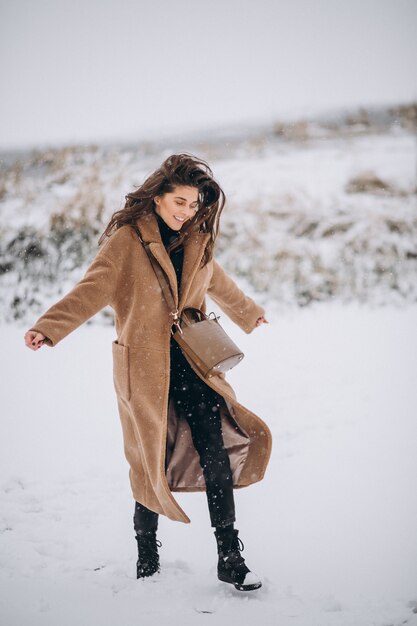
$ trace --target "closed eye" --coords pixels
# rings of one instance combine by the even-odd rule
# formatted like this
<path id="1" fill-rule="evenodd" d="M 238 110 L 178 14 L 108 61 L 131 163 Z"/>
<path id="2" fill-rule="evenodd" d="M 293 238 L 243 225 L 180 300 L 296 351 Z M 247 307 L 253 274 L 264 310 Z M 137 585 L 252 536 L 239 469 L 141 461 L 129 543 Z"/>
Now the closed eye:
<path id="1" fill-rule="evenodd" d="M 194 211 L 195 212 L 197 212 L 198 208 L 198 204 L 194 204 L 196 205 L 190 205 L 190 209 Z M 182 207 L 186 206 L 186 204 L 177 200 L 176 203 L 176 205 Z"/>

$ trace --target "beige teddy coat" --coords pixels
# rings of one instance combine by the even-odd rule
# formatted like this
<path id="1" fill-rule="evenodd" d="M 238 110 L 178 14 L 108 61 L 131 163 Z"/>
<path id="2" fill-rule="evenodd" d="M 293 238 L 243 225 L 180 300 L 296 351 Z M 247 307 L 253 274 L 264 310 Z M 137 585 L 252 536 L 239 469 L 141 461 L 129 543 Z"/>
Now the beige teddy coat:
<path id="1" fill-rule="evenodd" d="M 192 443 L 189 427 L 184 419 L 175 415 L 173 404 L 169 397 L 170 367 L 170 337 L 171 319 L 156 276 L 145 251 L 132 227 L 125 224 L 113 233 L 101 246 L 82 280 L 31 327 L 47 337 L 47 345 L 53 346 L 108 304 L 114 311 L 117 340 L 112 342 L 114 382 L 123 432 L 125 455 L 130 466 L 130 481 L 134 499 L 151 509 L 174 520 L 189 523 L 189 519 L 171 493 L 177 491 L 205 491 L 204 480 L 197 453 Z M 200 264 L 209 235 L 204 233 L 194 233 L 185 241 L 183 270 L 180 288 L 178 308 L 189 307 L 205 308 L 206 293 L 241 328 L 248 334 L 255 328 L 257 320 L 265 311 L 242 292 L 214 259 L 202 268 Z M 224 374 L 202 380 L 224 398 L 221 414 L 224 442 L 229 454 L 235 488 L 247 486 L 262 479 L 270 456 L 272 439 L 269 429 L 261 419 L 238 402 Z M 150 251 L 167 275 L 173 294 L 178 293 L 175 271 L 161 238 L 154 213 L 140 216 L 137 222 L 143 240 L 150 243 Z"/>

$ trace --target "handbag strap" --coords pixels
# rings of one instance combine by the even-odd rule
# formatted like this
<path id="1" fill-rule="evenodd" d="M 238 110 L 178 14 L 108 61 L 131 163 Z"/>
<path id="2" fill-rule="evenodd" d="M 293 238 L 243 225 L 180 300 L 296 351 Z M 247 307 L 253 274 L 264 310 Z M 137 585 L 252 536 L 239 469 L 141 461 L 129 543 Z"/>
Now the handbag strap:
<path id="1" fill-rule="evenodd" d="M 146 252 L 159 283 L 164 297 L 170 310 L 170 314 L 173 318 L 173 324 L 175 324 L 180 332 L 182 332 L 179 323 L 180 319 L 179 312 L 175 304 L 174 298 L 168 281 L 165 273 L 155 259 L 152 254 L 149 247 L 149 243 L 143 241 L 142 237 L 135 221 L 132 225 L 139 239 Z"/>

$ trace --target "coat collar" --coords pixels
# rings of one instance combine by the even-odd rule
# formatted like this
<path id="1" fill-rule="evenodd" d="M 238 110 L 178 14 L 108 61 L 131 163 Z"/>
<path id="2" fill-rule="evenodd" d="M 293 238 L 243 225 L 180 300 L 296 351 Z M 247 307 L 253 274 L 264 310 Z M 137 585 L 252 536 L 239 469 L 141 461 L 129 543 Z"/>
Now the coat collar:
<path id="1" fill-rule="evenodd" d="M 200 264 L 205 248 L 210 238 L 210 234 L 197 232 L 190 234 L 188 238 L 184 241 L 184 260 L 181 281 L 179 303 L 178 300 L 178 290 L 176 274 L 170 258 L 163 243 L 161 238 L 157 220 L 154 214 L 150 213 L 142 216 L 136 221 L 143 240 L 150 244 L 149 248 L 152 254 L 164 271 L 168 279 L 174 299 L 175 303 L 180 311 L 184 307 L 192 282 Z"/>

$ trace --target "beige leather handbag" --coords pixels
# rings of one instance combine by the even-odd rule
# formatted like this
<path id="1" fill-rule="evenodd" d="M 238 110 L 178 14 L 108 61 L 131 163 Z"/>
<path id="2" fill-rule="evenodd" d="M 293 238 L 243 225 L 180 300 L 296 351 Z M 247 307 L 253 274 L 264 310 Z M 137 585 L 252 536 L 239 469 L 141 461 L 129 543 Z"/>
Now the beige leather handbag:
<path id="1" fill-rule="evenodd" d="M 230 338 L 221 326 L 216 315 L 212 313 L 208 316 L 199 309 L 189 307 L 180 312 L 176 309 L 174 299 L 166 276 L 149 249 L 149 245 L 143 241 L 135 223 L 134 228 L 148 256 L 161 287 L 162 292 L 170 309 L 173 322 L 171 331 L 174 339 L 179 345 L 185 354 L 205 377 L 228 371 L 237 365 L 243 359 L 244 354 Z"/>
<path id="2" fill-rule="evenodd" d="M 243 359 L 244 355 L 237 346 L 230 338 L 221 326 L 216 315 L 212 312 L 208 317 L 201 309 L 191 308 L 185 308 L 173 325 L 173 337 L 185 353 L 206 378 L 220 372 L 225 372 L 233 368 Z"/>

